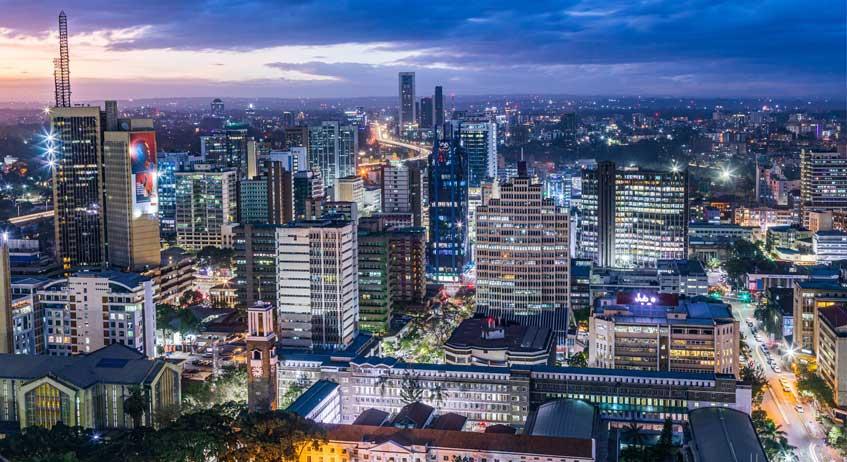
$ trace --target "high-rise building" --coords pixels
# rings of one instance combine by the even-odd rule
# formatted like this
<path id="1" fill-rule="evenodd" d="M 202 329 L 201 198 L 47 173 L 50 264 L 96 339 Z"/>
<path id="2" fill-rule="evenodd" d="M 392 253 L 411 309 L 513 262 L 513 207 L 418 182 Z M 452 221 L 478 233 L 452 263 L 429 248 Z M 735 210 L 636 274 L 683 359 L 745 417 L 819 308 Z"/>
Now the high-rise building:
<path id="1" fill-rule="evenodd" d="M 429 220 L 428 213 L 429 204 L 428 197 L 429 192 L 428 187 L 429 180 L 426 165 L 422 162 L 404 162 L 382 166 L 381 175 L 382 182 L 381 189 L 381 205 L 382 212 L 391 214 L 400 213 L 409 213 L 413 215 L 413 226 L 427 228 Z"/>
<path id="2" fill-rule="evenodd" d="M 604 161 L 598 163 L 596 168 L 583 170 L 579 233 L 578 257 L 591 259 L 600 267 L 646 267 L 655 268 L 658 260 L 686 258 L 686 242 L 688 217 L 687 196 L 687 174 L 683 172 L 662 172 L 630 169 L 618 170 L 613 162 Z"/>
<path id="3" fill-rule="evenodd" d="M 460 124 L 460 138 L 467 164 L 467 176 L 469 188 L 480 188 L 484 182 L 496 181 L 497 175 L 497 141 L 496 124 L 492 122 L 473 122 Z"/>
<path id="4" fill-rule="evenodd" d="M 243 179 L 238 182 L 238 223 L 243 225 L 248 224 L 262 224 L 269 223 L 268 182 L 266 178 L 259 178 L 255 179 Z"/>
<path id="5" fill-rule="evenodd" d="M 158 176 L 156 135 L 152 119 L 123 119 L 118 123 L 120 130 L 105 132 L 103 136 L 105 203 L 108 263 L 112 266 L 129 271 L 140 271 L 158 266 L 160 262 Z"/>
<path id="6" fill-rule="evenodd" d="M 52 355 L 65 355 L 89 353 L 113 343 L 119 343 L 140 351 L 151 358 L 156 356 L 155 345 L 156 322 L 155 317 L 154 290 L 152 280 L 138 274 L 110 271 L 95 272 L 83 271 L 48 283 L 37 290 L 37 296 L 45 317 L 46 353 Z"/>
<path id="7" fill-rule="evenodd" d="M 387 333 L 393 313 L 411 305 L 419 305 L 423 300 L 426 289 L 425 266 L 425 230 L 421 228 L 402 228 L 385 231 L 360 231 L 358 237 L 358 270 L 360 325 L 361 329 L 380 334 Z"/>
<path id="8" fill-rule="evenodd" d="M 290 148 L 286 151 L 270 151 L 270 160 L 282 162 L 283 168 L 294 173 L 309 170 L 308 155 L 307 149 L 304 147 L 295 146 Z"/>
<path id="9" fill-rule="evenodd" d="M 223 101 L 219 98 L 215 98 L 211 103 L 211 113 L 213 117 L 223 117 L 225 112 L 225 105 Z"/>
<path id="10" fill-rule="evenodd" d="M 158 160 L 158 177 L 157 181 L 159 204 L 159 214 L 160 234 L 164 237 L 175 237 L 176 229 L 176 211 L 175 207 L 176 189 L 176 172 L 187 168 L 188 164 L 189 153 L 185 152 L 178 153 L 160 153 Z"/>
<path id="11" fill-rule="evenodd" d="M 543 185 L 530 179 L 523 164 L 518 176 L 501 185 L 499 197 L 491 198 L 486 205 L 478 206 L 476 213 L 476 293 L 478 311 L 495 318 L 530 326 L 549 328 L 554 332 L 560 344 L 564 346 L 567 330 L 570 271 L 569 240 L 569 217 L 566 209 L 556 205 L 552 198 L 544 198 Z"/>
<path id="12" fill-rule="evenodd" d="M 237 191 L 236 170 L 217 170 L 209 171 L 195 170 L 176 173 L 176 222 L 177 244 L 188 251 L 198 251 L 207 246 L 220 247 L 231 247 L 232 228 L 237 216 Z"/>
<path id="13" fill-rule="evenodd" d="M 294 217 L 298 220 L 309 219 L 308 206 L 310 201 L 322 200 L 325 196 L 323 182 L 319 172 L 315 172 L 309 170 L 297 172 L 294 177 Z"/>
<path id="14" fill-rule="evenodd" d="M 310 131 L 309 127 L 303 126 L 292 126 L 294 125 L 284 128 L 284 134 L 285 148 L 289 150 L 294 147 L 305 147 L 308 153 L 310 146 Z"/>
<path id="15" fill-rule="evenodd" d="M 294 176 L 292 171 L 284 168 L 282 163 L 277 161 L 266 161 L 264 170 L 267 183 L 268 223 L 275 224 L 283 224 L 294 220 Z"/>
<path id="16" fill-rule="evenodd" d="M 459 282 L 464 271 L 468 255 L 467 213 L 468 209 L 467 182 L 464 152 L 456 137 L 451 141 L 436 142 L 428 161 L 430 175 L 429 190 L 429 242 L 427 252 L 427 271 L 436 282 Z"/>
<path id="17" fill-rule="evenodd" d="M 248 172 L 248 151 L 251 139 L 248 134 L 248 126 L 241 124 L 227 124 L 222 130 L 218 130 L 210 135 L 200 137 L 201 147 L 201 154 L 205 162 L 209 163 L 218 168 L 225 169 L 236 169 L 240 172 L 237 177 L 246 176 Z"/>
<path id="18" fill-rule="evenodd" d="M 433 107 L 434 113 L 434 127 L 440 130 L 444 122 L 444 109 L 443 90 L 441 86 L 435 86 Z"/>
<path id="19" fill-rule="evenodd" d="M 248 393 L 248 409 L 252 412 L 266 412 L 276 409 L 277 383 L 277 365 L 278 359 L 276 353 L 276 326 L 274 322 L 274 313 L 275 307 L 272 303 L 258 302 L 248 306 L 248 330 L 246 338 L 247 353 L 249 358 Z"/>
<path id="20" fill-rule="evenodd" d="M 101 115 L 99 107 L 56 107 L 51 110 L 51 135 L 55 157 L 53 173 L 53 201 L 56 214 L 54 222 L 56 255 L 59 262 L 65 270 L 78 266 L 99 266 L 105 262 L 105 224 L 102 201 L 103 195 L 101 141 Z"/>
<path id="21" fill-rule="evenodd" d="M 0 239 L 0 354 L 11 354 L 15 353 L 15 327 L 13 311 L 12 289 L 11 284 L 11 270 L 10 253 L 8 237 L 5 233 Z"/>
<path id="22" fill-rule="evenodd" d="M 355 202 L 357 205 L 357 210 L 362 211 L 364 208 L 364 194 L 365 192 L 364 183 L 361 177 L 353 175 L 337 179 L 335 191 L 335 197 L 336 201 L 351 202 Z"/>
<path id="23" fill-rule="evenodd" d="M 420 112 L 419 116 L 420 124 L 421 128 L 425 128 L 428 129 L 433 127 L 433 117 L 434 113 L 433 104 L 433 99 L 430 97 L 425 97 L 420 99 Z"/>
<path id="24" fill-rule="evenodd" d="M 277 280 L 280 345 L 284 347 L 343 349 L 351 343 L 358 333 L 359 313 L 357 239 L 354 223 L 347 221 L 321 220 L 292 222 L 279 228 L 277 232 Z"/>
<path id="25" fill-rule="evenodd" d="M 234 246 L 234 253 L 236 265 L 236 273 L 235 282 L 239 304 L 249 307 L 258 302 L 268 302 L 276 307 L 277 301 L 277 275 L 276 254 L 277 248 L 276 235 L 278 226 L 269 224 L 241 224 L 235 228 Z"/>
<path id="26" fill-rule="evenodd" d="M 59 34 L 59 57 L 54 59 L 54 76 L 55 98 L 55 107 L 71 107 L 71 93 L 69 63 L 68 31 L 67 26 L 67 17 L 64 11 L 61 11 L 58 18 Z"/>
<path id="27" fill-rule="evenodd" d="M 847 303 L 847 288 L 835 281 L 807 280 L 795 280 L 793 284 L 793 317 L 794 321 L 793 342 L 794 348 L 806 353 L 812 353 L 815 345 L 815 332 L 817 328 L 818 314 L 821 309 Z"/>
<path id="28" fill-rule="evenodd" d="M 801 200 L 800 204 L 803 223 L 807 228 L 809 223 L 808 214 L 813 211 L 847 211 L 847 149 L 841 149 L 836 152 L 815 152 L 803 149 L 801 153 Z"/>
<path id="29" fill-rule="evenodd" d="M 327 192 L 336 186 L 336 179 L 356 174 L 356 159 L 358 148 L 358 136 L 356 128 L 352 126 L 341 126 L 335 121 L 325 121 L 319 126 L 309 127 L 309 160 L 312 170 L 320 171 L 324 184 L 324 188 Z"/>
<path id="30" fill-rule="evenodd" d="M 399 72 L 399 93 L 398 130 L 401 134 L 407 128 L 414 125 L 417 119 L 415 109 L 416 98 L 415 93 L 415 72 Z"/>

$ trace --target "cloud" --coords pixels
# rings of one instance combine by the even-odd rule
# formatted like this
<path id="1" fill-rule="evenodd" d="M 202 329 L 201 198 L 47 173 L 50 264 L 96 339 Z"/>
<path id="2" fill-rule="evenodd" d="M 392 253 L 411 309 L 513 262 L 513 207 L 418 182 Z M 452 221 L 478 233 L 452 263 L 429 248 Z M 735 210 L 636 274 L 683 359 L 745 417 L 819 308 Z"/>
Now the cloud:
<path id="1" fill-rule="evenodd" d="M 308 90 L 328 96 L 364 91 L 382 95 L 395 93 L 397 70 L 418 71 L 420 83 L 454 82 L 458 91 L 473 93 L 503 92 L 626 93 L 644 92 L 730 95 L 755 93 L 761 95 L 844 94 L 847 31 L 844 0 L 821 0 L 812 8 L 800 8 L 791 0 L 734 1 L 724 0 L 655 0 L 643 3 L 624 0 L 562 0 L 463 2 L 440 0 L 417 2 L 382 0 L 366 2 L 248 0 L 225 2 L 214 0 L 146 0 L 142 11 L 130 0 L 80 0 L 67 10 L 72 36 L 72 71 L 75 78 L 97 78 L 105 75 L 134 82 L 144 79 L 216 82 L 235 86 L 239 82 L 309 82 Z M 40 2 L 6 2 L 0 22 L 0 61 L 16 63 L 17 72 L 0 69 L 0 78 L 50 74 L 50 60 L 55 51 L 55 17 L 63 2 L 48 0 Z"/>

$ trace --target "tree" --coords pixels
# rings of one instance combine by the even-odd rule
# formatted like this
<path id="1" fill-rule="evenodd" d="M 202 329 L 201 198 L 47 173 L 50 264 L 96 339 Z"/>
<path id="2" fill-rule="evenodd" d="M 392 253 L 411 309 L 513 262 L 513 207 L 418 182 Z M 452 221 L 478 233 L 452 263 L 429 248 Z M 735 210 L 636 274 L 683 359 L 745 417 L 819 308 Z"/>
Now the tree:
<path id="1" fill-rule="evenodd" d="M 288 460 L 298 460 L 302 450 L 309 447 L 319 447 L 325 440 L 325 435 L 322 429 L 313 422 L 294 414 L 281 411 L 270 411 L 261 413 L 242 414 L 238 423 L 240 430 L 237 434 L 237 447 L 221 458 L 221 462 L 232 462 L 249 460 L 255 462 L 274 462 Z"/>
<path id="2" fill-rule="evenodd" d="M 97 443 L 93 430 L 77 427 L 70 427 L 60 422 L 49 429 L 41 427 L 27 427 L 19 434 L 14 434 L 0 440 L 0 453 L 9 460 L 25 462 L 42 462 L 51 461 L 74 462 L 86 459 L 95 451 Z"/>
<path id="3" fill-rule="evenodd" d="M 142 426 L 142 419 L 144 414 L 148 408 L 148 401 L 146 392 L 138 386 L 134 386 L 129 389 L 129 394 L 124 401 L 124 413 L 130 416 L 133 422 L 133 428 L 138 428 Z"/>
<path id="4" fill-rule="evenodd" d="M 585 350 L 580 352 L 576 353 L 569 358 L 568 361 L 569 366 L 574 367 L 587 367 L 588 365 L 587 360 L 587 356 Z"/>
<path id="5" fill-rule="evenodd" d="M 227 403 L 246 404 L 247 388 L 247 370 L 245 365 L 223 366 L 220 374 L 202 382 L 189 381 L 183 386 L 182 401 L 183 410 L 189 412 L 206 409 Z"/>
<path id="6" fill-rule="evenodd" d="M 834 407 L 834 394 L 832 389 L 827 382 L 806 366 L 800 366 L 798 370 L 797 379 L 797 389 L 800 393 L 814 397 L 821 405 L 828 407 Z"/>
<path id="7" fill-rule="evenodd" d="M 403 379 L 401 383 L 400 398 L 404 404 L 410 404 L 421 400 L 423 394 L 423 390 L 420 384 L 418 377 L 409 370 L 407 370 L 404 375 Z"/>
<path id="8" fill-rule="evenodd" d="M 763 370 L 759 366 L 751 367 L 746 365 L 742 365 L 740 372 L 741 381 L 746 384 L 751 386 L 753 402 L 758 404 L 762 401 L 767 383 Z"/>

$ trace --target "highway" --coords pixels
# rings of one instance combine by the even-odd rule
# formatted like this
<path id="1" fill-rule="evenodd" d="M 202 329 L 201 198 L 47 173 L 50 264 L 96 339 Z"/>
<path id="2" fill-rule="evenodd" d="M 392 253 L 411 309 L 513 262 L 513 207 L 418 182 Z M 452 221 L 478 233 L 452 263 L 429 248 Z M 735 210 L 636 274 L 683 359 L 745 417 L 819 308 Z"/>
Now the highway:
<path id="1" fill-rule="evenodd" d="M 15 225 L 19 225 L 44 219 L 53 218 L 54 214 L 52 208 L 51 210 L 13 217 L 8 220 L 9 223 Z"/>
<path id="2" fill-rule="evenodd" d="M 420 145 L 407 143 L 390 138 L 385 134 L 383 125 L 378 124 L 372 124 L 376 129 L 377 139 L 380 143 L 403 148 L 415 151 L 419 154 L 417 157 L 405 159 L 406 161 L 424 159 L 428 157 L 432 150 L 432 146 L 422 146 Z"/>
<path id="3" fill-rule="evenodd" d="M 774 372 L 760 348 L 761 343 L 756 341 L 746 320 L 752 320 L 755 327 L 759 324 L 754 318 L 754 305 L 737 301 L 725 300 L 731 304 L 735 317 L 740 320 L 741 332 L 749 347 L 755 363 L 762 368 L 768 384 L 761 406 L 772 420 L 785 432 L 788 442 L 797 448 L 798 460 L 802 462 L 828 462 L 842 460 L 836 453 L 826 446 L 824 432 L 815 419 L 817 411 L 810 405 L 804 405 L 797 400 L 796 378 L 777 350 L 776 341 L 770 347 L 771 356 L 783 370 L 779 373 Z M 779 378 L 786 378 L 789 384 L 789 392 L 784 390 Z M 763 331 L 759 330 L 759 335 L 766 344 L 770 343 Z M 798 404 L 803 412 L 798 412 Z"/>

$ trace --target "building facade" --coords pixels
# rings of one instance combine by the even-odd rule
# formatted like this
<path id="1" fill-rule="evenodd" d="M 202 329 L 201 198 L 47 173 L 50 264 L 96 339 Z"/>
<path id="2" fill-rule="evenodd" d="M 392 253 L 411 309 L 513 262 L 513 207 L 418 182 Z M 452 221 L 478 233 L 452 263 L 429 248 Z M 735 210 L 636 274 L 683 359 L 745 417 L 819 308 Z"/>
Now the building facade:
<path id="1" fill-rule="evenodd" d="M 552 199 L 544 197 L 542 184 L 535 182 L 526 175 L 525 168 L 518 176 L 501 185 L 499 197 L 489 199 L 488 204 L 476 208 L 476 285 L 477 311 L 497 319 L 546 328 L 554 332 L 558 341 L 563 345 L 567 330 L 570 275 L 569 234 L 569 216 L 565 209 L 557 206 Z"/>
<path id="2" fill-rule="evenodd" d="M 460 281 L 468 260 L 469 253 L 468 244 L 468 199 L 464 152 L 457 140 L 437 142 L 429 158 L 430 181 L 429 186 L 429 240 L 427 254 L 427 271 L 435 281 L 453 283 Z"/>
<path id="3" fill-rule="evenodd" d="M 794 347 L 806 353 L 814 353 L 814 336 L 819 310 L 823 308 L 828 308 L 847 301 L 847 288 L 836 281 L 828 281 L 803 280 L 794 282 L 794 332 L 793 341 Z"/>
<path id="4" fill-rule="evenodd" d="M 459 130 L 461 144 L 463 148 L 467 166 L 468 188 L 480 188 L 483 183 L 497 181 L 497 135 L 496 124 L 492 122 L 467 122 L 461 124 Z"/>
<path id="5" fill-rule="evenodd" d="M 250 307 L 261 301 L 277 307 L 277 239 L 276 241 L 278 225 L 264 224 L 246 224 L 235 227 L 234 250 L 236 269 L 235 285 L 237 292 L 237 299 L 241 306 Z"/>
<path id="6" fill-rule="evenodd" d="M 352 342 L 358 332 L 359 312 L 357 238 L 354 224 L 349 221 L 322 220 L 294 222 L 277 229 L 277 291 L 280 344 L 285 347 L 343 349 Z"/>
<path id="7" fill-rule="evenodd" d="M 809 227 L 808 212 L 813 211 L 842 211 L 847 209 L 847 150 L 842 150 L 835 152 L 815 152 L 805 149 L 800 154 L 801 179 L 800 183 L 801 197 L 800 206 L 804 226 Z"/>
<path id="8" fill-rule="evenodd" d="M 400 72 L 398 76 L 399 86 L 398 92 L 399 96 L 398 127 L 400 134 L 410 126 L 416 124 L 417 119 L 416 115 L 415 72 Z"/>
<path id="9" fill-rule="evenodd" d="M 208 171 L 196 170 L 176 173 L 176 220 L 177 244 L 186 250 L 198 251 L 207 246 L 220 247 L 229 247 L 233 225 L 237 219 L 237 170 L 212 170 Z"/>

